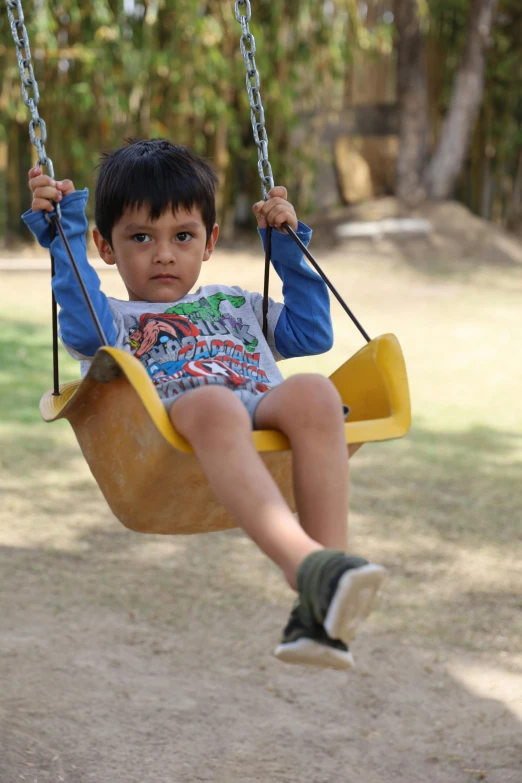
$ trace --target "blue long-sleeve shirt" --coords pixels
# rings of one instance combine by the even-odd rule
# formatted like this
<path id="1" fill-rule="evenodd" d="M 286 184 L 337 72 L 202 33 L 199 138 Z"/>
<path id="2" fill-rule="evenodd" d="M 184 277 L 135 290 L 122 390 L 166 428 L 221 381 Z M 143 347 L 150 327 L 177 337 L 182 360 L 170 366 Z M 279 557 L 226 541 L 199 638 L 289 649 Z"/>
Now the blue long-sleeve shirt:
<path id="1" fill-rule="evenodd" d="M 99 277 L 87 259 L 86 245 L 87 219 L 84 211 L 89 192 L 85 189 L 65 196 L 61 204 L 63 227 L 109 345 L 124 347 L 141 359 L 156 382 L 167 377 L 179 384 L 186 375 L 187 362 L 206 359 L 220 362 L 225 357 L 225 364 L 260 380 L 279 383 L 281 377 L 273 360 L 322 353 L 331 349 L 333 338 L 328 291 L 322 279 L 306 264 L 301 251 L 289 235 L 272 231 L 272 263 L 283 284 L 284 305 L 270 300 L 268 318 L 268 344 L 261 333 L 263 295 L 246 291 L 238 287 L 206 286 L 172 303 L 126 302 L 106 297 L 101 290 Z M 59 317 L 60 333 L 65 346 L 79 359 L 91 359 L 100 345 L 98 336 L 60 238 L 56 236 L 52 242 L 52 250 L 55 260 L 55 274 L 52 285 L 60 310 Z M 51 246 L 51 232 L 43 212 L 28 211 L 22 217 L 42 247 Z M 306 246 L 313 232 L 300 222 L 297 234 Z M 259 229 L 264 246 L 267 230 Z M 265 368 L 262 373 L 253 369 L 254 365 Z"/>

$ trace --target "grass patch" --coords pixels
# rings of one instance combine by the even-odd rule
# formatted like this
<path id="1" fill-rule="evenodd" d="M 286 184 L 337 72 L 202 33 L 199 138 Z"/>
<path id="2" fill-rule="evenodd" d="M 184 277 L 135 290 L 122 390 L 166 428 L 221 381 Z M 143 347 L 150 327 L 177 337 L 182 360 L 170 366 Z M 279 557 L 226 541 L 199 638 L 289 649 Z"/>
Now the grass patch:
<path id="1" fill-rule="evenodd" d="M 40 398 L 46 389 L 52 387 L 53 379 L 53 367 L 51 329 L 46 325 L 1 317 L 0 324 L 3 338 L 0 344 L 0 393 L 2 400 L 2 420 L 7 423 L 32 424 L 41 421 L 38 406 Z M 78 376 L 78 364 L 60 348 L 60 381 L 65 382 Z"/>

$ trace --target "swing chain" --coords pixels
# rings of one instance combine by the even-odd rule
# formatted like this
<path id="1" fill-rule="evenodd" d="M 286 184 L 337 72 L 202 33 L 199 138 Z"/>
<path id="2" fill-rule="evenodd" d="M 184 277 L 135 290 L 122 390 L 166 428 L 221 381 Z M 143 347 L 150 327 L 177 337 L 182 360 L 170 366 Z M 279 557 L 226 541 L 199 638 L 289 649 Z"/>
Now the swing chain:
<path id="1" fill-rule="evenodd" d="M 12 34 L 16 47 L 16 53 L 21 79 L 22 96 L 25 104 L 30 109 L 31 119 L 29 126 L 30 139 L 38 152 L 38 165 L 42 167 L 47 166 L 50 177 L 54 179 L 54 168 L 51 158 L 47 156 L 45 145 L 47 134 L 45 121 L 40 117 L 37 108 L 40 96 L 37 82 L 33 69 L 28 34 L 24 22 L 24 14 L 20 0 L 6 0 L 7 10 Z M 33 96 L 28 95 L 30 89 Z"/>
<path id="2" fill-rule="evenodd" d="M 242 34 L 240 41 L 241 52 L 246 65 L 246 84 L 251 111 L 251 119 L 254 138 L 258 151 L 258 170 L 261 181 L 263 197 L 266 201 L 268 191 L 274 187 L 274 182 L 272 170 L 268 155 L 268 137 L 265 125 L 265 115 L 260 92 L 260 79 L 255 60 L 256 46 L 254 37 L 249 28 L 249 23 L 252 13 L 250 0 L 235 0 L 235 14 L 237 21 L 241 24 Z"/>

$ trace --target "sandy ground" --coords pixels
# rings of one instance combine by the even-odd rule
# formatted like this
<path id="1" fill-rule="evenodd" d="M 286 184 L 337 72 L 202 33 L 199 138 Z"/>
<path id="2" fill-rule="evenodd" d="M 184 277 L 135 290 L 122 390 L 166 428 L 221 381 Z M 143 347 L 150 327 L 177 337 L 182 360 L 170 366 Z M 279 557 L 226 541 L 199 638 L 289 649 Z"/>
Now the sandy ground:
<path id="1" fill-rule="evenodd" d="M 26 518 L 15 534 L 4 533 L 0 556 L 2 575 L 0 779 L 3 783 L 54 781 L 116 783 L 219 781 L 230 782 L 292 781 L 370 783 L 399 780 L 411 783 L 459 783 L 484 779 L 492 783 L 520 783 L 522 754 L 522 658 L 472 653 L 380 631 L 378 619 L 372 618 L 353 648 L 359 667 L 355 673 L 319 672 L 282 665 L 270 656 L 290 605 L 290 596 L 277 573 L 238 532 L 171 540 L 134 536 L 118 526 L 89 482 L 77 474 L 69 487 L 21 500 L 13 490 L 6 499 L 19 519 Z M 385 602 L 390 606 L 408 596 L 387 591 Z"/>
<path id="2" fill-rule="evenodd" d="M 316 672 L 280 664 L 269 655 L 285 620 L 290 598 L 278 575 L 237 532 L 171 541 L 145 539 L 120 530 L 91 486 L 82 495 L 83 513 L 76 512 L 68 491 L 52 498 L 39 495 L 37 514 L 30 497 L 16 503 L 18 514 L 29 512 L 32 526 L 61 524 L 62 534 L 47 532 L 45 545 L 32 543 L 29 523 L 17 535 L 18 545 L 6 543 L 0 550 L 2 573 L 0 780 L 4 783 L 53 781 L 115 783 L 219 781 L 230 782 L 292 781 L 370 783 L 399 780 L 411 783 L 458 783 L 484 779 L 492 783 L 521 782 L 522 659 L 474 654 L 380 632 L 377 620 L 371 620 L 353 647 L 358 664 L 356 673 Z M 398 598 L 392 592 L 386 599 L 391 604 Z M 66 527 L 70 540 L 60 542 Z"/>
<path id="3" fill-rule="evenodd" d="M 473 613 L 480 609 L 480 593 L 468 604 L 435 601 L 415 565 L 405 568 L 410 552 L 418 555 L 429 538 L 403 533 L 399 548 L 392 546 L 394 516 L 386 517 L 364 500 L 363 484 L 358 488 L 352 522 L 355 548 L 384 563 L 391 572 L 379 606 L 352 647 L 358 668 L 352 673 L 314 671 L 281 664 L 271 656 L 293 599 L 279 574 L 238 531 L 195 537 L 164 538 L 133 535 L 115 522 L 91 477 L 66 426 L 38 432 L 39 446 L 5 440 L 2 449 L 2 505 L 0 511 L 0 783 L 193 783 L 201 780 L 216 783 L 385 783 L 396 780 L 406 783 L 522 783 L 522 657 L 517 639 L 505 648 L 465 644 Z M 503 586 L 497 601 L 520 607 L 520 594 L 497 557 L 487 561 Z M 422 602 L 423 625 L 407 613 L 420 595 Z M 28 279 L 28 301 L 35 297 L 37 275 Z M 490 640 L 489 619 L 476 633 Z M 372 470 L 372 457 L 362 457 L 360 465 Z M 8 294 L 13 277 L 1 280 Z"/>

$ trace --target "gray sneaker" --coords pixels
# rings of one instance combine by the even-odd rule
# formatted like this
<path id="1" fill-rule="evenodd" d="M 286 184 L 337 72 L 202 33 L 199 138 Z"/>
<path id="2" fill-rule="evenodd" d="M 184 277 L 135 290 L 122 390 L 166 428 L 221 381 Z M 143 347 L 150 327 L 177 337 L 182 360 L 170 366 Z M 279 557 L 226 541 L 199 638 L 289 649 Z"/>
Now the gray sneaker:
<path id="1" fill-rule="evenodd" d="M 360 624 L 370 613 L 374 606 L 377 593 L 386 575 L 386 571 L 382 566 L 371 564 L 362 558 L 349 556 L 342 552 L 334 550 L 323 550 L 310 554 L 300 566 L 297 577 L 297 584 L 302 608 L 314 621 L 322 626 L 330 638 L 339 640 L 347 644 L 353 639 Z"/>
<path id="2" fill-rule="evenodd" d="M 284 630 L 281 642 L 273 653 L 282 662 L 304 665 L 309 665 L 322 668 L 349 669 L 354 668 L 354 660 L 346 644 L 340 640 L 330 638 L 322 626 L 313 620 L 300 605 L 298 598 L 291 612 L 289 620 Z"/>

